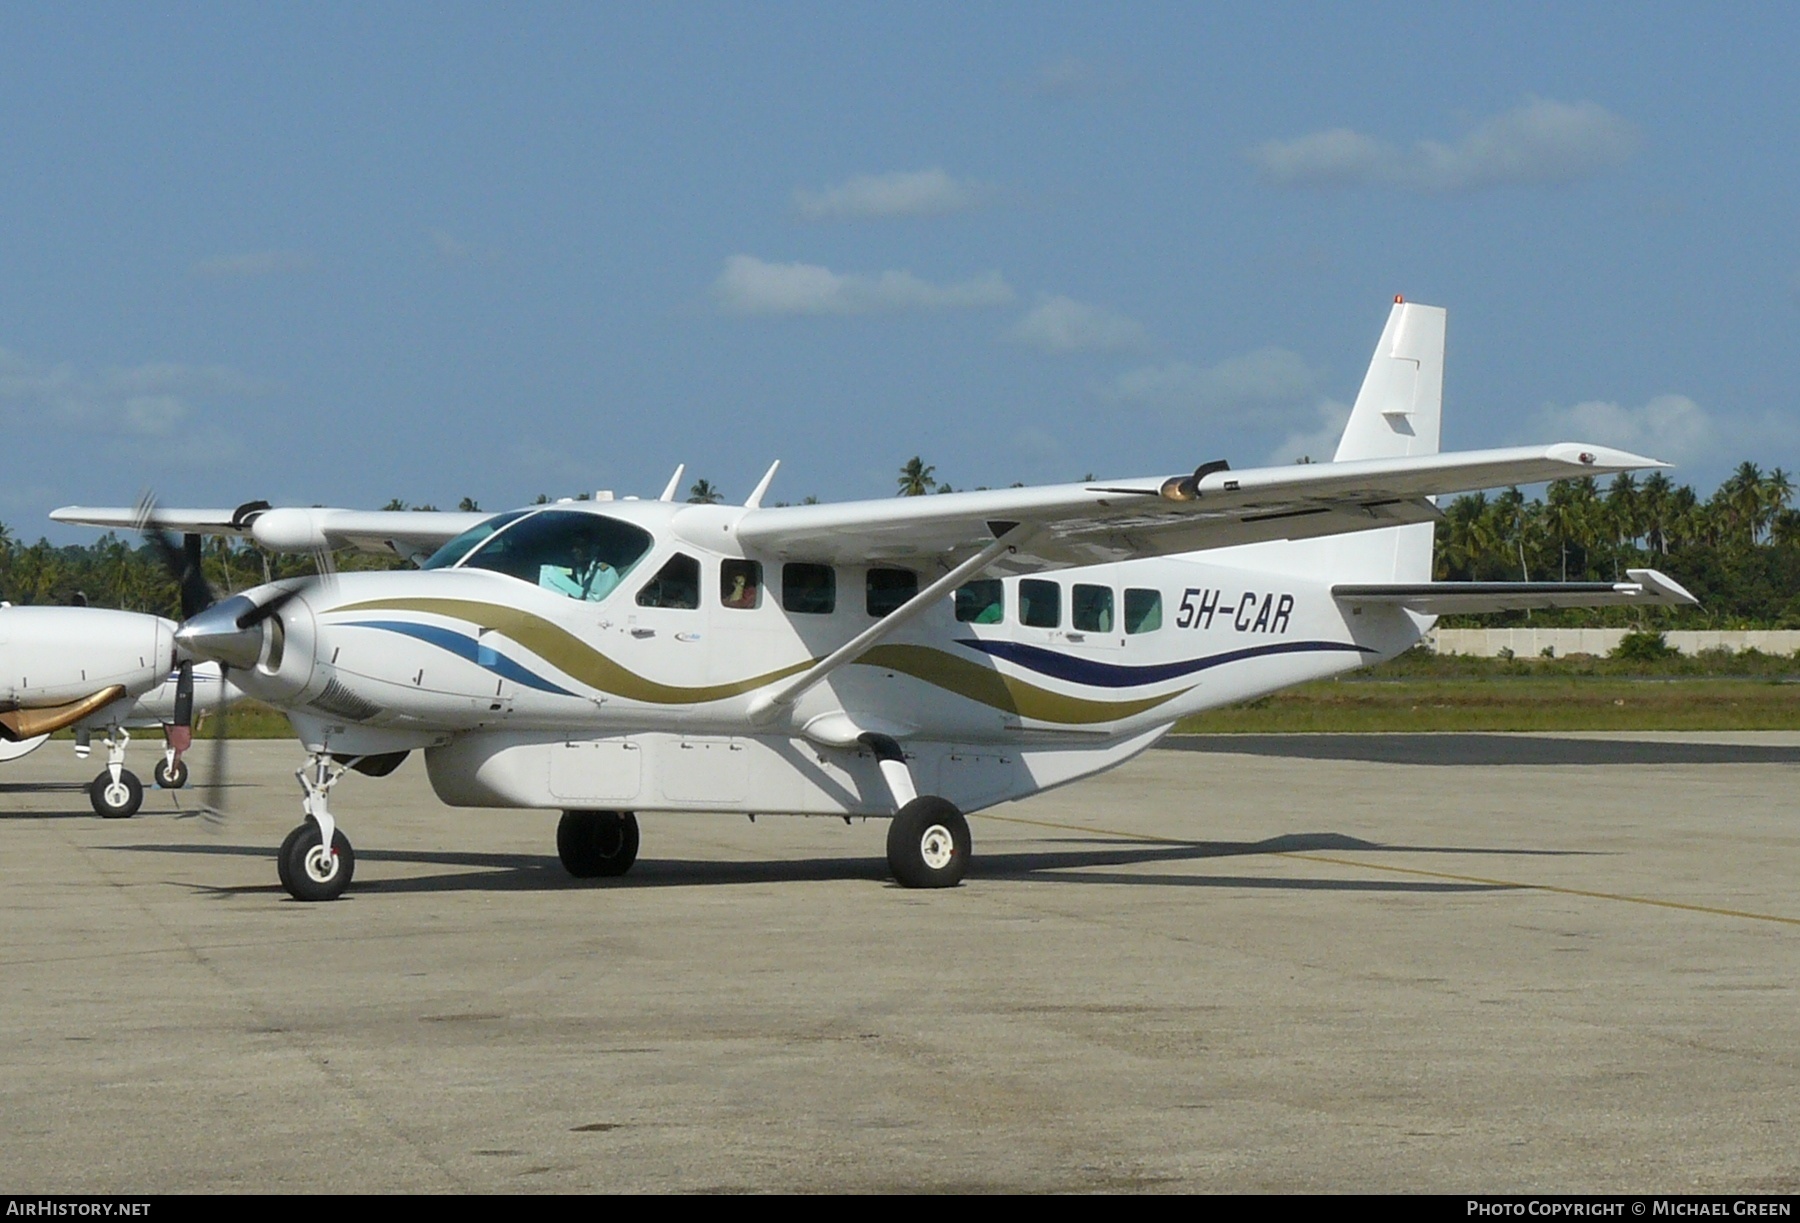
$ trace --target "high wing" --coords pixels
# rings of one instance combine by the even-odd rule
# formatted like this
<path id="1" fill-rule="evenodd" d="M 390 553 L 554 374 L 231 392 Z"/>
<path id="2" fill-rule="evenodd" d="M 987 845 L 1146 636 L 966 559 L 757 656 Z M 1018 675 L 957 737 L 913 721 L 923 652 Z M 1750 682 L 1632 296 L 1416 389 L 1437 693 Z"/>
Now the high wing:
<path id="1" fill-rule="evenodd" d="M 734 528 L 742 547 L 797 559 L 843 563 L 888 562 L 949 565 L 974 554 L 1016 525 L 1017 550 L 992 564 L 993 571 L 1017 573 L 1196 551 L 1278 539 L 1304 539 L 1436 520 L 1432 496 L 1667 466 L 1655 460 L 1595 445 L 1563 444 L 1231 470 L 1210 463 L 1188 477 L 1136 479 L 747 511 Z"/>
<path id="2" fill-rule="evenodd" d="M 1630 606 L 1694 606 L 1699 601 L 1680 584 L 1654 569 L 1628 569 L 1629 582 L 1440 582 L 1405 584 L 1340 584 L 1332 587 L 1333 598 L 1347 603 L 1396 604 L 1415 612 L 1431 615 L 1458 614 L 1565 607 Z"/>
<path id="3" fill-rule="evenodd" d="M 154 508 L 147 517 L 132 508 L 69 506 L 51 513 L 52 521 L 135 531 L 147 526 L 183 534 L 230 535 L 249 538 L 275 552 L 297 552 L 347 548 L 420 560 L 464 531 L 494 515 L 485 512 L 367 511 L 333 508 L 270 507 L 266 502 L 254 502 L 231 509 Z"/>

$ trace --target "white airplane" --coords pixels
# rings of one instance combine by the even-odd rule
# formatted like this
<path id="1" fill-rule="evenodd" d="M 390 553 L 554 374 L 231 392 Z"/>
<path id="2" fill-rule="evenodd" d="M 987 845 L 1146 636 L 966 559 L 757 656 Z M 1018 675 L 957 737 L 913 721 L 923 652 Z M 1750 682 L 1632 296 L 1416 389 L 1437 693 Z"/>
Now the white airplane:
<path id="1" fill-rule="evenodd" d="M 1396 301 L 1333 462 L 1234 471 L 1213 461 L 1186 475 L 796 507 L 761 507 L 774 467 L 742 507 L 674 503 L 680 469 L 659 501 L 564 502 L 491 516 L 308 509 L 156 511 L 156 524 L 184 531 L 247 533 L 268 546 L 314 549 L 354 544 L 425 558 L 422 571 L 343 574 L 256 587 L 186 620 L 175 639 L 190 656 L 220 662 L 246 692 L 285 710 L 305 748 L 303 820 L 281 846 L 277 872 L 296 899 L 335 899 L 351 881 L 355 857 L 327 802 L 346 767 L 380 775 L 421 749 L 435 793 L 450 805 L 562 809 L 557 850 L 574 876 L 621 875 L 639 851 L 637 812 L 787 813 L 892 818 L 886 846 L 893 875 L 906 887 L 954 886 L 964 875 L 972 845 L 964 814 L 1111 768 L 1145 750 L 1186 715 L 1390 658 L 1414 645 L 1437 613 L 1522 607 L 1693 602 L 1675 582 L 1646 569 L 1617 584 L 1431 582 L 1434 495 L 1662 465 L 1635 455 L 1582 443 L 1439 454 L 1444 311 Z M 131 511 L 71 507 L 52 515 L 61 522 L 129 526 Z"/>
<path id="2" fill-rule="evenodd" d="M 176 658 L 176 622 L 149 614 L 83 607 L 0 606 L 0 762 L 22 758 L 43 744 L 52 732 L 73 726 L 77 756 L 86 758 L 94 733 L 104 736 L 108 763 L 88 787 L 95 812 L 107 818 L 127 818 L 139 810 L 145 790 L 139 777 L 124 767 L 131 729 L 162 726 L 166 752 L 153 771 L 156 785 L 178 789 L 188 781 L 188 764 L 181 758 L 191 741 L 193 709 L 213 709 L 227 699 L 218 663 L 184 663 Z"/>

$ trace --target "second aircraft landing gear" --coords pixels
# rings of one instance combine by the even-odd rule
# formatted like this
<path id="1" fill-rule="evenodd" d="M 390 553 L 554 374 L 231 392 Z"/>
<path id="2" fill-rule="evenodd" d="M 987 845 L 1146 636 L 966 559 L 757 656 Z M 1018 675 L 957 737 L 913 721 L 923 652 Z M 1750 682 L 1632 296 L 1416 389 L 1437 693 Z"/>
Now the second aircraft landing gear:
<path id="1" fill-rule="evenodd" d="M 179 789 L 185 786 L 189 778 L 189 770 L 186 762 L 174 757 L 171 750 L 164 759 L 156 764 L 153 774 L 155 785 L 165 789 Z"/>
<path id="2" fill-rule="evenodd" d="M 558 827 L 557 842 L 559 856 L 566 870 L 576 878 L 614 877 L 625 874 L 635 862 L 639 846 L 639 829 L 634 813 L 602 810 L 571 810 L 564 813 Z"/>
<path id="3" fill-rule="evenodd" d="M 89 787 L 90 801 L 96 813 L 104 818 L 118 819 L 129 818 L 139 810 L 143 799 L 144 788 L 139 778 L 123 767 L 130 736 L 121 726 L 108 734 L 106 739 L 108 756 L 107 768 L 97 775 Z"/>

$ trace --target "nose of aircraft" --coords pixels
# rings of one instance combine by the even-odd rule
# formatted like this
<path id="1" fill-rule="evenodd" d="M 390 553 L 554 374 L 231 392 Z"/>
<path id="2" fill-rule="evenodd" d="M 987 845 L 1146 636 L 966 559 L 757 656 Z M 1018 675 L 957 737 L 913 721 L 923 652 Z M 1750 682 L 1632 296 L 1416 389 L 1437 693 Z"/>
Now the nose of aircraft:
<path id="1" fill-rule="evenodd" d="M 197 614 L 182 624 L 175 634 L 176 646 L 193 658 L 216 661 L 233 667 L 254 668 L 260 657 L 263 641 L 263 629 L 260 620 L 245 627 L 240 626 L 240 619 L 257 610 L 257 604 L 244 596 L 233 596 Z"/>

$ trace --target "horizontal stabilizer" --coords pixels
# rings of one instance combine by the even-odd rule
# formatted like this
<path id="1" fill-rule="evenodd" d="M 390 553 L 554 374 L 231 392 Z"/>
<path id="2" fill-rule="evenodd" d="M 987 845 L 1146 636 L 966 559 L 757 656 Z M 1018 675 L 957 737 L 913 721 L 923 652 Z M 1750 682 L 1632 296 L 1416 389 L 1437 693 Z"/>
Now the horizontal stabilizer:
<path id="1" fill-rule="evenodd" d="M 1452 582 L 1364 584 L 1342 584 L 1332 587 L 1333 597 L 1343 602 L 1398 605 L 1426 615 L 1462 614 L 1569 607 L 1634 606 L 1689 606 L 1699 602 L 1686 589 L 1660 572 L 1647 569 L 1628 570 L 1628 582 Z"/>

